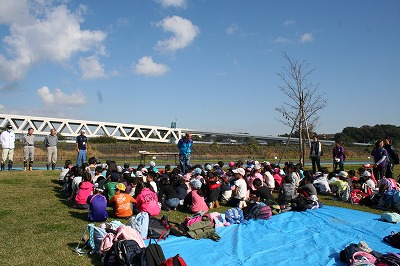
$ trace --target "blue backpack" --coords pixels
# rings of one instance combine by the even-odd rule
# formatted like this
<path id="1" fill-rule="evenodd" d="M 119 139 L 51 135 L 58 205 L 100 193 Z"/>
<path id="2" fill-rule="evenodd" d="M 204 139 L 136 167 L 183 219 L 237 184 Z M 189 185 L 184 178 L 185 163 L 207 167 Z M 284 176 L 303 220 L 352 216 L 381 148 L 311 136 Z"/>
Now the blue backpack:
<path id="1" fill-rule="evenodd" d="M 80 254 L 88 254 L 99 253 L 99 252 L 103 237 L 107 234 L 105 230 L 99 227 L 97 227 L 93 224 L 88 224 L 85 228 L 82 236 L 76 248 L 75 249 L 76 252 Z M 88 231 L 88 239 L 87 241 L 81 249 L 80 246 L 82 240 L 86 234 Z M 87 248 L 91 251 L 85 251 L 85 248 Z"/>
<path id="2" fill-rule="evenodd" d="M 225 214 L 226 221 L 232 224 L 239 224 L 243 222 L 244 221 L 244 217 L 243 213 L 241 209 L 237 207 L 233 207 L 235 208 L 231 208 L 226 211 Z"/>
<path id="3" fill-rule="evenodd" d="M 149 214 L 146 212 L 140 212 L 140 213 L 136 215 L 137 216 L 133 218 L 133 217 L 128 221 L 127 225 L 130 226 L 138 231 L 143 239 L 147 239 L 148 235 L 149 221 Z"/>

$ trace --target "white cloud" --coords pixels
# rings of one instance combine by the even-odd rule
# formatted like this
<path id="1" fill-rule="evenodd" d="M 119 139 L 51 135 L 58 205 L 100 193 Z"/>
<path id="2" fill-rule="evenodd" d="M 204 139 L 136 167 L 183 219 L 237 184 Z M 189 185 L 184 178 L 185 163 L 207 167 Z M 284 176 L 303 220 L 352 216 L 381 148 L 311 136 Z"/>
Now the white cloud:
<path id="1" fill-rule="evenodd" d="M 79 64 L 82 74 L 82 79 L 91 79 L 102 78 L 106 77 L 106 75 L 104 69 L 104 65 L 100 63 L 98 58 L 96 56 L 93 56 L 85 58 L 80 58 L 79 60 Z"/>
<path id="2" fill-rule="evenodd" d="M 133 69 L 134 73 L 142 75 L 153 76 L 161 76 L 165 74 L 165 73 L 169 71 L 169 69 L 166 65 L 153 62 L 153 61 L 152 57 L 148 56 L 144 56 L 146 57 L 142 57 L 136 65 L 134 65 Z"/>
<path id="3" fill-rule="evenodd" d="M 3 111 L 5 108 L 6 107 L 2 104 L 0 104 L 0 111 Z"/>
<path id="4" fill-rule="evenodd" d="M 0 17 L 0 24 L 9 24 L 17 22 L 22 22 L 26 21 L 29 16 L 29 8 L 28 1 L 26 0 L 14 1 L 16 0 L 2 0 L 1 2 Z"/>
<path id="5" fill-rule="evenodd" d="M 286 26 L 291 26 L 296 24 L 297 23 L 293 20 L 288 20 L 284 21 L 283 25 Z"/>
<path id="6" fill-rule="evenodd" d="M 186 0 L 155 0 L 159 3 L 164 7 L 168 7 L 172 6 L 173 7 L 186 8 Z"/>
<path id="7" fill-rule="evenodd" d="M 88 30 L 81 30 L 82 16 L 87 8 L 80 6 L 77 11 L 71 12 L 65 5 L 53 6 L 49 6 L 44 3 L 41 6 L 39 1 L 14 1 L 6 0 L 6 9 L 3 9 L 3 0 L 0 15 L 0 23 L 8 23 L 10 34 L 3 39 L 3 50 L 8 54 L 0 54 L 0 79 L 9 82 L 20 80 L 24 77 L 26 73 L 34 64 L 46 61 L 50 61 L 56 63 L 64 63 L 69 61 L 72 56 L 80 52 L 88 52 L 100 54 L 105 54 L 105 49 L 102 43 L 107 36 L 104 32 L 97 30 L 92 31 Z M 20 14 L 24 14 L 23 20 Z"/>
<path id="8" fill-rule="evenodd" d="M 226 34 L 231 35 L 235 33 L 236 33 L 239 28 L 237 24 L 235 23 L 232 24 L 225 30 Z"/>
<path id="9" fill-rule="evenodd" d="M 273 40 L 272 39 L 272 43 L 285 44 L 291 44 L 293 41 L 291 39 L 285 38 L 280 36 L 280 37 L 277 38 Z"/>
<path id="10" fill-rule="evenodd" d="M 305 43 L 314 41 L 314 37 L 313 37 L 312 33 L 307 33 L 303 34 L 300 38 L 300 41 L 301 43 Z"/>
<path id="11" fill-rule="evenodd" d="M 52 93 L 49 88 L 46 86 L 41 87 L 43 88 L 38 89 L 36 93 L 39 97 L 45 106 L 77 106 L 82 105 L 86 103 L 86 97 L 79 92 L 75 92 L 70 95 L 67 94 L 63 92 L 59 89 L 55 89 Z"/>
<path id="12" fill-rule="evenodd" d="M 168 17 L 161 21 L 157 23 L 157 26 L 162 27 L 165 32 L 170 32 L 174 35 L 169 38 L 165 40 L 159 41 L 157 43 L 156 49 L 162 52 L 169 52 L 173 53 L 177 50 L 182 49 L 192 43 L 199 33 L 200 30 L 197 26 L 193 25 L 191 21 L 181 17 L 177 16 L 171 16 L 173 17 Z"/>

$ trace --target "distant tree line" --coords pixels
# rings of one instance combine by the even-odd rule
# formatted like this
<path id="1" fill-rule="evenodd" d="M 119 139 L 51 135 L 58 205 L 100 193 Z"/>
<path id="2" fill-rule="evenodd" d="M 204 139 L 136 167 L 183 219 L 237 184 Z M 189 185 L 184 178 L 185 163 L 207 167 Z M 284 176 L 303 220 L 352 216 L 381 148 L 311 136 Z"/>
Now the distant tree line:
<path id="1" fill-rule="evenodd" d="M 355 127 L 347 127 L 342 130 L 342 132 L 335 134 L 335 139 L 337 139 L 344 143 L 351 143 L 355 142 L 360 143 L 367 143 L 374 144 L 378 140 L 382 139 L 387 136 L 391 138 L 395 144 L 400 144 L 400 127 L 393 125 L 379 125 L 371 126 L 365 125 L 359 128 Z"/>

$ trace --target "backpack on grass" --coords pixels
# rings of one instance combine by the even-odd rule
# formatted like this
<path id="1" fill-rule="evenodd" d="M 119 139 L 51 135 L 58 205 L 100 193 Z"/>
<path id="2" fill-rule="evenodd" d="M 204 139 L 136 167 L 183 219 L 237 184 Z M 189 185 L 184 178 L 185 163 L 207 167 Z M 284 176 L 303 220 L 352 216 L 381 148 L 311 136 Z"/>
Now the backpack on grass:
<path id="1" fill-rule="evenodd" d="M 154 218 L 150 218 L 149 222 L 148 231 L 148 238 L 161 240 L 159 239 L 166 239 L 170 233 L 170 225 L 168 221 L 168 217 L 165 215 L 160 219 Z"/>
<path id="2" fill-rule="evenodd" d="M 75 249 L 76 252 L 80 254 L 88 254 L 99 253 L 103 237 L 107 234 L 105 230 L 92 224 L 88 224 L 85 228 L 81 238 L 80 239 L 76 248 Z M 80 246 L 81 244 L 87 233 L 88 233 L 88 238 L 87 240 L 81 248 Z M 89 249 L 89 251 L 85 251 L 85 249 Z"/>
<path id="3" fill-rule="evenodd" d="M 157 242 L 155 243 L 151 243 L 151 239 L 150 242 L 148 246 L 145 250 L 142 258 L 141 265 L 146 266 L 157 266 L 161 265 L 162 262 L 166 260 L 165 257 L 164 253 L 161 247 Z"/>
<path id="4" fill-rule="evenodd" d="M 115 266 L 113 265 L 123 266 L 127 265 L 132 266 L 142 266 L 142 261 L 143 253 L 145 252 L 145 248 L 141 248 L 137 242 L 133 240 L 117 240 L 113 245 L 108 251 L 104 257 L 102 261 L 104 266 Z"/>

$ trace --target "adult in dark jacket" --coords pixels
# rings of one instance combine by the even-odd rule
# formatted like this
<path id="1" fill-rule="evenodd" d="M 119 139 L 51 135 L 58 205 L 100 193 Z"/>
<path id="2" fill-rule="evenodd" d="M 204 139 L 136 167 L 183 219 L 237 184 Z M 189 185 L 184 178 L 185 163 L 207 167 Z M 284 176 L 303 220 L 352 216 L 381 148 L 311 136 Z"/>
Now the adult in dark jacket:
<path id="1" fill-rule="evenodd" d="M 397 153 L 395 150 L 393 144 L 392 146 L 392 141 L 390 137 L 385 137 L 383 141 L 384 141 L 384 148 L 387 152 L 387 161 L 385 177 L 389 178 L 393 178 L 393 170 L 394 164 L 398 164 L 399 162 L 399 158 Z"/>

